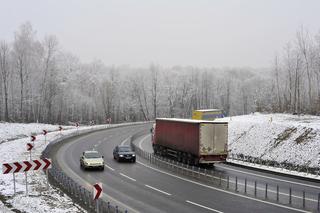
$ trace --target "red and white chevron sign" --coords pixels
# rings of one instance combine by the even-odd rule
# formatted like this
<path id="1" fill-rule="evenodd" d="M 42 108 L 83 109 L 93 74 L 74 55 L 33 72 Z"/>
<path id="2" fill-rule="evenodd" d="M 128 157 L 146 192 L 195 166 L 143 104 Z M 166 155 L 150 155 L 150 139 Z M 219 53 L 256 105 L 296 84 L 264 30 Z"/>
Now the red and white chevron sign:
<path id="1" fill-rule="evenodd" d="M 30 143 L 27 143 L 27 151 L 31 151 L 34 146 Z"/>
<path id="2" fill-rule="evenodd" d="M 97 183 L 93 185 L 93 199 L 96 200 L 102 195 L 102 183 Z"/>
<path id="3" fill-rule="evenodd" d="M 46 135 L 48 133 L 47 130 L 43 130 L 43 135 Z"/>
<path id="4" fill-rule="evenodd" d="M 3 174 L 14 173 L 31 171 L 38 170 L 45 170 L 49 168 L 51 168 L 51 159 L 40 159 L 38 160 L 26 161 L 20 162 L 8 163 L 4 163 L 2 166 L 2 170 Z"/>

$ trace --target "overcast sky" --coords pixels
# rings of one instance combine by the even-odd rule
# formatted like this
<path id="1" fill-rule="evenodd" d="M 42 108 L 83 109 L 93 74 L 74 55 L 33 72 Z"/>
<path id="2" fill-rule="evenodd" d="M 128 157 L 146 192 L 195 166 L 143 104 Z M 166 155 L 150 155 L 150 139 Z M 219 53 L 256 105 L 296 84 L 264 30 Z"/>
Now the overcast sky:
<path id="1" fill-rule="evenodd" d="M 148 66 L 151 62 L 166 66 L 179 65 L 186 65 L 224 67 L 248 66 L 253 67 L 268 67 L 272 62 L 275 54 L 281 52 L 286 43 L 294 39 L 296 31 L 302 25 L 309 30 L 310 34 L 318 33 L 320 29 L 320 0 L 314 0 L 192 0 L 118 0 L 112 1 L 100 0 L 0 0 L 0 39 L 12 41 L 15 32 L 22 23 L 29 21 L 37 32 L 37 36 L 42 39 L 45 34 L 53 34 L 57 36 L 61 47 L 79 57 L 84 63 L 99 59 L 108 65 L 117 65 Z"/>

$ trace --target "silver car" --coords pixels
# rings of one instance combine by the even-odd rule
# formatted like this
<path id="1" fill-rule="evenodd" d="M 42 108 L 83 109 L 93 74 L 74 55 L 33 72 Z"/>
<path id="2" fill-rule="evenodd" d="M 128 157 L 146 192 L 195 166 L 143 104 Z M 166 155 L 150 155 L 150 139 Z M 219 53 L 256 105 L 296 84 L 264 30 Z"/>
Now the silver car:
<path id="1" fill-rule="evenodd" d="M 80 158 L 80 167 L 84 169 L 97 169 L 104 170 L 104 156 L 100 155 L 97 151 L 85 151 Z"/>

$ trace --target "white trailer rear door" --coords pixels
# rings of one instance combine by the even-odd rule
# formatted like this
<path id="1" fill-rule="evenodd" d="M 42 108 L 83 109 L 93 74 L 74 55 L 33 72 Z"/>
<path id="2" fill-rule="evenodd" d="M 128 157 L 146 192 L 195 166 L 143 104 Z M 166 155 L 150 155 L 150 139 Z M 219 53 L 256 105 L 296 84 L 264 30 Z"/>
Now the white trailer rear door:
<path id="1" fill-rule="evenodd" d="M 200 155 L 225 154 L 225 144 L 227 143 L 228 133 L 228 125 L 226 124 L 201 124 L 200 129 Z"/>

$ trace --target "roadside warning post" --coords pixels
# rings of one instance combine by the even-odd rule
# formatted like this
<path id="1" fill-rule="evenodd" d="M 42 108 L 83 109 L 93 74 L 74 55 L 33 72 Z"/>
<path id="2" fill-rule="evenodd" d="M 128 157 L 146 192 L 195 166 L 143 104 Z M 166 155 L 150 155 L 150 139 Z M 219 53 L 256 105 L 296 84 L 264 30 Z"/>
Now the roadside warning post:
<path id="1" fill-rule="evenodd" d="M 76 121 L 75 125 L 77 129 L 77 134 L 79 134 L 79 123 L 77 122 Z"/>
<path id="2" fill-rule="evenodd" d="M 34 141 L 36 140 L 36 136 L 32 135 L 31 136 L 31 143 L 32 141 L 34 146 Z"/>
<path id="3" fill-rule="evenodd" d="M 102 183 L 97 183 L 93 185 L 93 199 L 96 203 L 96 212 L 99 213 L 99 205 L 98 201 L 102 194 L 103 189 L 102 188 Z"/>
<path id="4" fill-rule="evenodd" d="M 27 143 L 27 151 L 29 151 L 30 155 L 30 161 L 31 159 L 31 151 L 33 148 L 35 146 L 30 143 Z"/>
<path id="5" fill-rule="evenodd" d="M 63 130 L 62 126 L 59 126 L 60 135 L 62 135 L 62 130 Z"/>
<path id="6" fill-rule="evenodd" d="M 45 138 L 45 144 L 47 140 L 46 141 L 46 136 L 48 132 L 46 131 L 48 130 L 43 130 L 43 134 Z"/>

